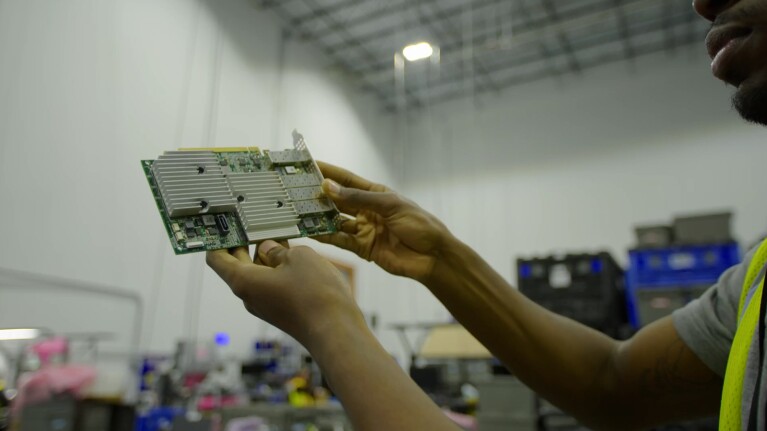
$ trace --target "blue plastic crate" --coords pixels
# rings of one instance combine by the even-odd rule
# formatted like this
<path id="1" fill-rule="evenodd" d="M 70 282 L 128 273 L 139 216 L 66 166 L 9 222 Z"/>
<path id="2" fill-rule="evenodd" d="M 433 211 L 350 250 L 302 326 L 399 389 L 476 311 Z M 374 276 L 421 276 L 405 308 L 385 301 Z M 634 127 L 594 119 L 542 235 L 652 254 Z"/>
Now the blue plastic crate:
<path id="1" fill-rule="evenodd" d="M 177 407 L 158 407 L 138 417 L 135 424 L 135 431 L 160 431 L 169 429 L 174 419 L 175 418 L 184 414 L 185 410 Z"/>
<path id="2" fill-rule="evenodd" d="M 639 316 L 637 292 L 641 290 L 647 290 L 672 287 L 681 288 L 687 287 L 691 289 L 708 284 L 713 285 L 725 270 L 741 262 L 740 248 L 736 242 L 714 245 L 678 246 L 669 248 L 633 250 L 629 252 L 630 267 L 626 273 L 627 303 L 629 320 L 632 326 L 637 329 L 643 325 Z"/>
<path id="3" fill-rule="evenodd" d="M 628 285 L 636 288 L 645 287 L 708 283 L 714 283 L 722 273 L 730 267 L 739 263 L 741 259 L 740 249 L 737 243 L 726 243 L 728 244 L 679 246 L 660 249 L 649 249 L 633 250 L 629 252 L 630 267 L 627 273 Z"/>

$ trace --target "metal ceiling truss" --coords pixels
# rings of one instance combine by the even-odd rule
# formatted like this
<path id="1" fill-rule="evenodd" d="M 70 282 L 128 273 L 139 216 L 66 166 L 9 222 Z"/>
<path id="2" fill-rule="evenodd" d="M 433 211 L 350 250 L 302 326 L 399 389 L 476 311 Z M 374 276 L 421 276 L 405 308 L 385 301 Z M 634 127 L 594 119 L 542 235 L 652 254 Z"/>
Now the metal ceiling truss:
<path id="1" fill-rule="evenodd" d="M 286 33 L 314 44 L 334 63 L 347 73 L 361 89 L 375 95 L 387 110 L 393 111 L 400 107 L 415 108 L 473 94 L 494 93 L 511 86 L 582 71 L 609 62 L 634 59 L 639 56 L 660 51 L 676 52 L 680 47 L 701 41 L 707 28 L 705 22 L 697 17 L 687 3 L 669 0 L 447 0 L 254 0 L 262 8 L 271 10 L 282 18 Z M 403 91 L 395 91 L 394 55 L 406 44 L 426 40 L 439 47 L 440 63 L 406 64 L 405 82 L 400 85 Z"/>

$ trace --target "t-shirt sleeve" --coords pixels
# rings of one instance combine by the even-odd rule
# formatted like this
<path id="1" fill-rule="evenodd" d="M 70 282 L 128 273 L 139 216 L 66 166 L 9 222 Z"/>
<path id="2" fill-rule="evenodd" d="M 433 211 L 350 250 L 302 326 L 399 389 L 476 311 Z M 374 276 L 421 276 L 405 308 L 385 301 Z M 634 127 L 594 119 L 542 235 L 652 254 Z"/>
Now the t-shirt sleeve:
<path id="1" fill-rule="evenodd" d="M 723 377 L 725 373 L 730 350 L 737 327 L 737 314 L 745 276 L 756 249 L 752 249 L 746 256 L 742 263 L 731 268 L 722 274 L 718 281 L 699 298 L 673 313 L 673 322 L 681 338 L 694 353 L 713 371 Z"/>

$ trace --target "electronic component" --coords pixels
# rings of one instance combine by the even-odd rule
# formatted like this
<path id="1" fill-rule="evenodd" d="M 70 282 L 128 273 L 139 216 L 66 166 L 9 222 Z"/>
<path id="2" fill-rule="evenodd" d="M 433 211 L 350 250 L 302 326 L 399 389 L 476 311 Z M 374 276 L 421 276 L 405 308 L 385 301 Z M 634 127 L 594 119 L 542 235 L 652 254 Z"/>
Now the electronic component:
<path id="1" fill-rule="evenodd" d="M 186 246 L 190 249 L 197 249 L 202 248 L 206 245 L 201 241 L 189 241 L 191 242 L 187 242 Z"/>
<path id="2" fill-rule="evenodd" d="M 176 217 L 196 215 L 212 212 L 227 212 L 236 210 L 236 201 L 231 194 L 223 171 L 214 152 L 208 151 L 176 151 L 165 153 L 151 164 L 151 173 L 169 217 Z"/>
<path id="3" fill-rule="evenodd" d="M 216 222 L 218 229 L 221 233 L 223 235 L 227 235 L 229 232 L 229 225 L 227 220 L 225 216 L 218 214 L 216 217 Z"/>
<path id="4" fill-rule="evenodd" d="M 217 225 L 216 224 L 215 217 L 212 215 L 203 215 L 202 218 L 204 226 L 208 227 Z"/>
<path id="5" fill-rule="evenodd" d="M 272 164 L 278 165 L 283 164 L 293 164 L 301 162 L 311 162 L 312 159 L 306 148 L 301 149 L 297 148 L 290 150 L 268 152 L 268 157 Z"/>
<path id="6" fill-rule="evenodd" d="M 237 247 L 269 239 L 286 239 L 307 236 L 335 233 L 339 213 L 332 201 L 325 197 L 320 186 L 323 179 L 300 134 L 293 132 L 294 149 L 281 151 L 261 151 L 254 147 L 193 149 L 166 152 L 155 160 L 143 160 L 142 166 L 176 254 Z"/>
<path id="7" fill-rule="evenodd" d="M 314 186 L 318 186 L 321 184 L 321 180 L 315 175 L 311 174 L 297 174 L 293 175 L 282 177 L 282 180 L 285 186 L 289 188 L 301 187 Z"/>
<path id="8" fill-rule="evenodd" d="M 320 199 L 316 199 L 295 202 L 295 208 L 298 213 L 302 215 L 322 213 L 330 211 L 334 208 L 334 204 L 327 198 Z"/>
<path id="9" fill-rule="evenodd" d="M 291 199 L 295 201 L 310 200 L 315 200 L 322 199 L 323 195 L 322 187 L 318 186 L 313 187 L 301 187 L 288 189 L 288 193 Z"/>

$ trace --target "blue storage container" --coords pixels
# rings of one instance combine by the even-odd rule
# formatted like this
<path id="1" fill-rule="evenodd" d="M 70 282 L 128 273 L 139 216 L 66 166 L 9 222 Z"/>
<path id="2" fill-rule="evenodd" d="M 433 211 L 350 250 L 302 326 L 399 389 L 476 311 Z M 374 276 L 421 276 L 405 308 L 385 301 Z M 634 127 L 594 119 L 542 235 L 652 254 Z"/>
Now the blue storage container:
<path id="1" fill-rule="evenodd" d="M 633 250 L 629 251 L 630 268 L 627 274 L 628 284 L 635 287 L 644 287 L 708 283 L 715 282 L 725 270 L 739 263 L 741 259 L 738 243 L 728 243 L 726 244 L 679 246 L 660 249 L 647 249 Z"/>
<path id="2" fill-rule="evenodd" d="M 182 415 L 186 412 L 183 408 L 175 407 L 158 407 L 138 417 L 136 421 L 135 431 L 160 431 L 169 429 L 175 418 Z"/>
<path id="3" fill-rule="evenodd" d="M 680 306 L 699 295 L 703 288 L 714 285 L 723 272 L 742 261 L 738 243 L 678 246 L 659 249 L 638 249 L 629 251 L 630 267 L 626 273 L 626 282 L 628 315 L 631 325 L 636 329 L 650 322 L 643 321 L 640 310 L 647 305 L 639 298 L 656 295 L 660 298 L 675 298 L 675 302 Z"/>

